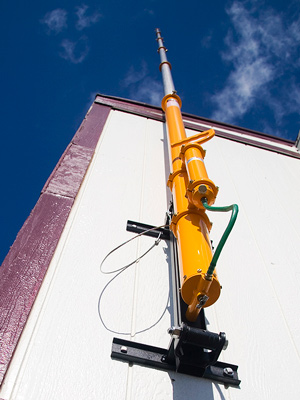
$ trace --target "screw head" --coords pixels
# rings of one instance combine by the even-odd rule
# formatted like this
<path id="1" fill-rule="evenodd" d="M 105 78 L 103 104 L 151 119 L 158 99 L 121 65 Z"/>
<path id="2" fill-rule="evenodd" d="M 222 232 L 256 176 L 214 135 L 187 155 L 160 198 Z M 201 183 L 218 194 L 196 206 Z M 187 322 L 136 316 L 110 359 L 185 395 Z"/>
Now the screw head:
<path id="1" fill-rule="evenodd" d="M 127 353 L 128 349 L 126 346 L 121 346 L 121 350 L 120 348 L 121 353 Z"/>
<path id="2" fill-rule="evenodd" d="M 202 272 L 202 269 L 197 269 L 197 272 L 200 273 Z"/>
<path id="3" fill-rule="evenodd" d="M 225 375 L 231 377 L 233 377 L 234 373 L 233 369 L 229 367 L 225 367 L 227 368 L 224 368 L 223 373 Z"/>

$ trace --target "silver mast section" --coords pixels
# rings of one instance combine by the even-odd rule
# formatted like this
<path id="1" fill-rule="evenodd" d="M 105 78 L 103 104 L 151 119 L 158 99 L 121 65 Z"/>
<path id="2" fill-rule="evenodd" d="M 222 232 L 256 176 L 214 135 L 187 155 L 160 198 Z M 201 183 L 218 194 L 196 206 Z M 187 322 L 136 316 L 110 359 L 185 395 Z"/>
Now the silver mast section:
<path id="1" fill-rule="evenodd" d="M 157 28 L 156 31 L 157 40 L 158 44 L 158 50 L 160 57 L 161 62 L 160 67 L 162 74 L 164 90 L 164 95 L 172 94 L 176 93 L 176 92 L 173 81 L 171 71 L 171 64 L 168 62 L 166 54 L 167 49 L 165 48 L 161 34 L 160 29 Z"/>

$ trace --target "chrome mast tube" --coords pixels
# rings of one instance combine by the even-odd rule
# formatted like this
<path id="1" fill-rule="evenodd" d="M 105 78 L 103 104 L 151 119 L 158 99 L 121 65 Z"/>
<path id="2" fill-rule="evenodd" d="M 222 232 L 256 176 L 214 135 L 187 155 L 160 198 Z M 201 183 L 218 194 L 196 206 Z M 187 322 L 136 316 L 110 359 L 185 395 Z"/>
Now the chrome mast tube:
<path id="1" fill-rule="evenodd" d="M 160 30 L 157 27 L 156 31 L 158 46 L 158 50 L 160 57 L 161 62 L 160 67 L 162 74 L 164 90 L 164 95 L 176 93 L 171 73 L 171 64 L 168 62 L 166 54 L 167 49 L 165 48 L 161 34 Z"/>

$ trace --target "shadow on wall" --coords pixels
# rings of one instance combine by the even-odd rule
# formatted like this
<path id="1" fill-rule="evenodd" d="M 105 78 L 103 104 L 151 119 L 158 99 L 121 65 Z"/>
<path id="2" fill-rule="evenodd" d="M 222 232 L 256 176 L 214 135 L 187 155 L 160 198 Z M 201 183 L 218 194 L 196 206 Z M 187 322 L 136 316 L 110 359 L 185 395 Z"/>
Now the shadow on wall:
<path id="1" fill-rule="evenodd" d="M 207 380 L 201 378 L 197 378 L 177 373 L 169 373 L 170 378 L 172 382 L 173 390 L 173 400 L 180 400 L 184 399 L 193 400 L 214 400 L 218 398 L 222 400 L 226 400 L 218 384 L 214 384 Z M 215 397 L 213 391 L 213 385 L 215 386 L 220 396 Z"/>

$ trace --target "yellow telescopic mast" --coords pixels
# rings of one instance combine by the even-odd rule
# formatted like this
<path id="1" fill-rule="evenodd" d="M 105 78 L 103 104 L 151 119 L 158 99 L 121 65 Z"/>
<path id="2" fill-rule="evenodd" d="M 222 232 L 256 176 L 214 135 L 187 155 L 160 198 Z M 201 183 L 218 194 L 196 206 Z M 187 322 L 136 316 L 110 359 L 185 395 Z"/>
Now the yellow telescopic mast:
<path id="1" fill-rule="evenodd" d="M 219 297 L 221 288 L 216 273 L 210 274 L 208 270 L 213 257 L 209 235 L 211 224 L 207 216 L 202 202 L 204 198 L 209 207 L 214 204 L 218 189 L 208 177 L 204 162 L 205 151 L 200 145 L 215 136 L 212 129 L 187 138 L 181 112 L 181 100 L 175 90 L 171 72 L 171 64 L 167 61 L 166 50 L 160 30 L 156 29 L 157 40 L 161 63 L 160 68 L 162 73 L 164 89 L 164 97 L 162 101 L 162 107 L 165 113 L 168 133 L 171 173 L 167 184 L 172 191 L 174 206 L 174 214 L 171 221 L 171 229 L 177 240 L 181 289 L 181 297 L 188 306 L 186 313 L 187 320 L 192 322 L 196 320 L 202 307 L 207 307 L 213 304 Z"/>
<path id="2" fill-rule="evenodd" d="M 204 312 L 198 317 L 202 308 L 212 305 L 219 297 L 221 288 L 215 270 L 219 256 L 236 220 L 238 212 L 237 204 L 220 207 L 213 206 L 218 190 L 215 185 L 208 177 L 204 162 L 205 151 L 200 145 L 214 136 L 214 131 L 210 130 L 187 137 L 184 126 L 181 111 L 181 99 L 176 93 L 171 73 L 171 65 L 168 61 L 160 30 L 156 29 L 158 48 L 161 60 L 160 67 L 163 76 L 164 94 L 162 105 L 166 118 L 171 172 L 167 184 L 173 193 L 173 214 L 169 224 L 173 234 L 167 229 L 165 233 L 161 228 L 130 221 L 133 227 L 128 230 L 148 235 L 153 230 L 169 239 L 174 267 L 172 282 L 174 302 L 174 325 L 167 330 L 171 337 L 169 347 L 165 349 L 115 337 L 113 341 L 111 357 L 120 360 L 170 371 L 170 370 L 215 381 L 226 386 L 239 387 L 238 365 L 217 361 L 221 351 L 226 349 L 228 343 L 224 332 L 214 333 L 207 330 Z M 206 214 L 206 210 L 220 212 L 232 212 L 230 220 L 213 254 L 209 234 L 211 224 Z M 187 303 L 185 317 L 181 314 L 183 302 Z M 179 303 L 179 290 L 183 301 Z M 177 244 L 174 248 L 175 240 Z"/>

